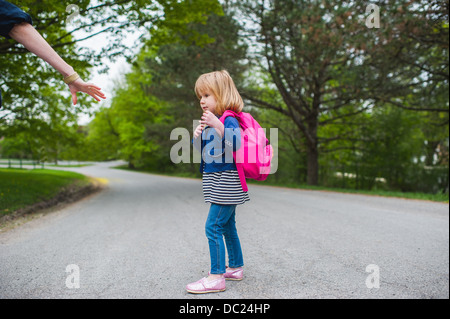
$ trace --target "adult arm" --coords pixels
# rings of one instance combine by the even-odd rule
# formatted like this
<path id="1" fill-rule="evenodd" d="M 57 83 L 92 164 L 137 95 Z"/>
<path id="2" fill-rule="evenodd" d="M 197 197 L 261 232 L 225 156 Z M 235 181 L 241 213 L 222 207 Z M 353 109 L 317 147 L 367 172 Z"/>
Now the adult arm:
<path id="1" fill-rule="evenodd" d="M 22 22 L 22 23 L 15 25 L 8 35 L 23 45 L 28 50 L 48 63 L 64 77 L 70 76 L 74 73 L 74 69 L 61 58 L 33 26 L 26 22 Z M 77 102 L 77 92 L 83 92 L 88 94 L 98 101 L 102 98 L 106 98 L 104 94 L 101 92 L 101 88 L 91 83 L 86 83 L 80 78 L 68 85 L 72 95 L 72 99 L 74 106 Z"/>

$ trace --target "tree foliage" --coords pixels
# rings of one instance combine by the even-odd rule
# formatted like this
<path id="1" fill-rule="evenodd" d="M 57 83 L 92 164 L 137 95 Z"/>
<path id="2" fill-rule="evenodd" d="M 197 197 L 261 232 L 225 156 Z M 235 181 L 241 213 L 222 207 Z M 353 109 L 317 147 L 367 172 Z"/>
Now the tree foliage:
<path id="1" fill-rule="evenodd" d="M 192 131 L 193 120 L 201 117 L 201 111 L 193 86 L 198 76 L 211 70 L 227 68 L 235 77 L 237 81 L 242 81 L 242 75 L 246 67 L 240 61 L 245 58 L 246 47 L 238 44 L 238 26 L 228 13 L 224 15 L 210 15 L 206 25 L 201 23 L 190 23 L 186 28 L 194 33 L 202 34 L 205 39 L 211 39 L 215 41 L 206 41 L 200 46 L 194 42 L 189 43 L 189 37 L 183 30 L 174 35 L 178 40 L 161 44 L 158 38 L 153 38 L 148 41 L 132 65 L 132 70 L 127 76 L 125 82 L 117 91 L 110 109 L 101 110 L 90 127 L 90 138 L 97 136 L 102 139 L 109 138 L 117 142 L 118 147 L 116 155 L 128 161 L 130 167 L 141 167 L 169 171 L 175 168 L 168 155 L 172 144 L 168 137 L 173 129 L 181 127 Z M 191 172 L 199 171 L 197 167 L 191 165 L 186 169 Z M 111 145 L 110 141 L 103 145 Z"/>
<path id="2" fill-rule="evenodd" d="M 354 118 L 359 114 L 369 111 L 381 102 L 398 105 L 410 109 L 448 112 L 448 98 L 443 105 L 435 105 L 436 99 L 445 102 L 444 90 L 448 90 L 448 11 L 442 3 L 391 1 L 378 3 L 383 11 L 383 28 L 369 30 L 365 24 L 367 3 L 355 2 L 307 1 L 301 0 L 283 1 L 279 0 L 249 0 L 236 2 L 254 27 L 246 30 L 250 39 L 255 43 L 255 57 L 260 59 L 260 69 L 269 74 L 282 99 L 282 103 L 276 103 L 260 98 L 262 92 L 258 86 L 247 91 L 246 98 L 257 106 L 269 108 L 290 117 L 304 137 L 307 148 L 308 162 L 308 184 L 319 183 L 319 154 L 331 141 L 353 139 L 354 126 L 362 123 L 354 123 Z M 347 126 L 347 130 L 340 128 L 337 136 L 319 136 L 320 128 L 331 125 Z M 438 99 L 429 94 L 430 89 L 438 93 Z M 413 40 L 420 38 L 419 45 Z M 409 107 L 417 104 L 423 107 Z"/>
<path id="3" fill-rule="evenodd" d="M 175 41 L 175 34 L 182 33 L 186 41 L 200 45 L 211 40 L 201 33 L 185 31 L 187 23 L 203 23 L 209 14 L 214 13 L 221 14 L 221 6 L 214 0 L 190 0 L 186 1 L 166 0 L 144 1 L 96 1 L 84 0 L 76 2 L 76 18 L 72 21 L 67 19 L 75 12 L 68 10 L 67 4 L 44 0 L 38 1 L 23 0 L 19 2 L 11 1 L 31 15 L 34 26 L 65 61 L 69 63 L 83 78 L 88 79 L 90 70 L 94 67 L 101 67 L 101 59 L 105 56 L 112 60 L 120 56 L 132 59 L 132 51 L 121 41 L 131 32 L 142 32 L 142 41 L 151 37 L 155 43 L 161 44 Z M 3 107 L 0 111 L 0 136 L 14 137 L 20 135 L 29 140 L 29 145 L 40 144 L 33 146 L 32 157 L 36 156 L 37 149 L 52 149 L 56 158 L 65 143 L 54 144 L 61 136 L 60 129 L 66 129 L 74 134 L 72 141 L 77 140 L 77 118 L 80 113 L 89 113 L 92 102 L 87 96 L 80 97 L 77 107 L 70 104 L 70 95 L 58 72 L 29 52 L 21 45 L 14 41 L 1 38 L 0 43 L 0 87 L 3 97 Z M 83 41 L 92 37 L 103 37 L 109 40 L 108 44 L 99 51 L 83 47 Z M 125 153 L 142 152 L 149 148 L 145 145 L 129 147 L 127 143 Z M 136 133 L 137 128 L 129 125 L 125 128 L 131 136 Z M 70 154 L 78 153 L 70 150 Z"/>
<path id="4" fill-rule="evenodd" d="M 90 69 L 95 66 L 101 66 L 101 59 L 105 56 L 113 60 L 119 56 L 124 56 L 131 59 L 133 51 L 121 41 L 131 32 L 141 32 L 143 39 L 153 37 L 161 43 L 174 41 L 174 33 L 183 33 L 188 35 L 186 40 L 201 44 L 209 39 L 196 32 L 187 32 L 185 28 L 188 22 L 204 23 L 208 14 L 221 12 L 221 6 L 214 0 L 190 0 L 182 1 L 170 0 L 140 1 L 96 1 L 84 0 L 76 2 L 76 7 L 70 11 L 66 3 L 57 3 L 53 1 L 38 1 L 24 0 L 19 2 L 11 1 L 31 15 L 35 27 L 64 60 L 68 62 L 84 78 L 88 78 Z M 59 108 L 68 114 L 87 112 L 91 103 L 89 99 L 82 99 L 77 108 L 71 106 L 68 91 L 58 73 L 41 60 L 30 53 L 22 46 L 13 40 L 0 39 L 0 88 L 3 93 L 4 105 L 0 115 L 0 119 L 7 120 L 9 124 L 17 117 L 24 119 L 40 118 L 48 113 L 43 102 L 45 92 L 50 91 L 59 94 L 65 98 Z M 83 41 L 92 37 L 103 37 L 109 40 L 106 46 L 97 51 L 83 47 Z M 69 19 L 75 12 L 74 20 Z"/>
<path id="5" fill-rule="evenodd" d="M 25 75 L 12 86 L 9 102 L 13 101 L 14 120 L 9 131 L 17 135 L 15 143 L 10 137 L 1 144 L 17 153 L 26 144 L 36 127 L 43 127 L 36 136 L 45 136 L 45 131 L 60 137 L 58 141 L 70 141 L 70 133 L 74 133 L 73 148 L 61 147 L 55 155 L 61 157 L 77 156 L 97 160 L 121 158 L 128 161 L 129 166 L 163 172 L 173 171 L 198 172 L 198 165 L 173 165 L 169 157 L 171 147 L 170 132 L 179 126 L 192 132 L 193 120 L 200 118 L 201 111 L 192 88 L 199 74 L 227 68 L 233 77 L 246 102 L 245 111 L 250 111 L 266 128 L 279 128 L 279 170 L 269 179 L 282 183 L 292 182 L 364 189 L 380 188 L 407 191 L 438 192 L 448 190 L 448 160 L 449 156 L 448 131 L 448 1 L 373 1 L 369 3 L 357 1 L 257 0 L 223 1 L 204 0 L 194 1 L 162 1 L 116 1 L 93 5 L 88 1 L 80 3 L 81 28 L 91 35 L 97 32 L 111 37 L 110 45 L 102 52 L 113 58 L 119 54 L 128 56 L 132 69 L 123 82 L 118 83 L 110 107 L 102 107 L 92 122 L 84 129 L 75 128 L 73 115 L 88 108 L 70 109 L 49 70 L 36 61 L 36 77 Z M 100 60 L 87 50 L 81 49 L 69 30 L 62 28 L 53 33 L 54 45 L 69 57 L 86 57 L 85 71 Z M 149 30 L 141 34 L 145 44 L 137 56 L 133 57 L 120 41 L 131 27 Z M 51 28 L 53 19 L 61 24 L 65 17 L 62 6 L 55 8 L 63 15 L 49 16 L 42 25 Z M 369 28 L 371 20 L 377 13 L 374 7 L 379 9 L 381 27 Z M 20 47 L 15 46 L 10 53 L 21 57 Z M 56 149 L 55 141 L 48 141 L 48 151 Z M 26 69 L 22 64 L 15 72 L 20 75 Z M 33 85 L 35 79 L 43 80 L 44 86 Z M 62 126 L 53 125 L 49 119 L 58 119 Z M 0 53 L 0 65 L 8 63 Z M 27 83 L 32 89 L 20 87 L 19 83 Z M 2 88 L 6 87 L 11 80 L 0 82 Z"/>

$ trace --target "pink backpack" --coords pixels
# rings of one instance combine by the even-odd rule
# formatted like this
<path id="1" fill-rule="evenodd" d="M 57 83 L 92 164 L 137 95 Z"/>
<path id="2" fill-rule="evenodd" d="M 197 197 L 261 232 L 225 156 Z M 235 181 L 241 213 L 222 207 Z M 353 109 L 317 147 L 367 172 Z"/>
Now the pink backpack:
<path id="1" fill-rule="evenodd" d="M 242 187 L 244 192 L 248 192 L 246 178 L 262 181 L 266 180 L 271 171 L 271 162 L 273 155 L 273 148 L 269 143 L 264 131 L 256 120 L 248 113 L 243 112 L 237 113 L 227 110 L 224 113 L 220 119 L 223 124 L 227 117 L 231 116 L 237 119 L 241 128 L 241 146 L 233 155 L 239 175 Z"/>

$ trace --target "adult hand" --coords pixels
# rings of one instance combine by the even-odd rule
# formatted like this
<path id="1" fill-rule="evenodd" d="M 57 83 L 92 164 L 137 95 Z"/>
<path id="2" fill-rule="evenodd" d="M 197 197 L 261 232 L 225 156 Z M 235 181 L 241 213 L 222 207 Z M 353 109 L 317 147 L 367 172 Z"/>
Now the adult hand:
<path id="1" fill-rule="evenodd" d="M 70 91 L 72 95 L 72 100 L 74 105 L 78 104 L 77 103 L 77 92 L 81 92 L 86 93 L 93 97 L 95 100 L 100 101 L 102 97 L 104 100 L 106 97 L 102 91 L 101 93 L 101 88 L 91 83 L 87 83 L 85 82 L 81 79 L 77 79 L 76 81 L 72 82 L 69 86 Z"/>

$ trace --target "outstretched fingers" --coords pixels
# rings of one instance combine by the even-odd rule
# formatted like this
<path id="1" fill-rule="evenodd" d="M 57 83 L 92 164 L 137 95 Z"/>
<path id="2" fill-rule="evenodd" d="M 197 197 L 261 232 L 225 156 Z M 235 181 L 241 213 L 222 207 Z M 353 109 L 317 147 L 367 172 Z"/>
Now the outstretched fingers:
<path id="1" fill-rule="evenodd" d="M 88 84 L 88 89 L 86 93 L 88 94 L 98 101 L 99 101 L 102 99 L 106 99 L 106 98 L 105 94 L 101 91 L 101 88 L 92 84 Z"/>
<path id="2" fill-rule="evenodd" d="M 69 87 L 72 94 L 72 100 L 75 106 L 77 102 L 77 98 L 76 93 L 78 92 L 82 92 L 88 94 L 92 97 L 97 101 L 101 101 L 101 99 L 106 99 L 106 98 L 105 94 L 101 91 L 101 88 L 96 85 L 92 83 L 87 83 L 80 79 L 77 79 L 77 80 L 70 84 Z"/>

